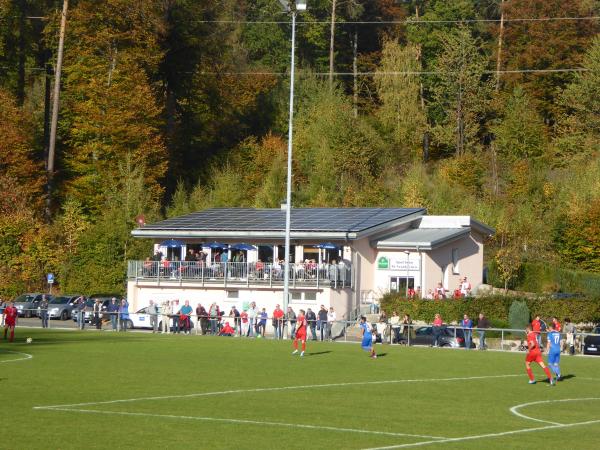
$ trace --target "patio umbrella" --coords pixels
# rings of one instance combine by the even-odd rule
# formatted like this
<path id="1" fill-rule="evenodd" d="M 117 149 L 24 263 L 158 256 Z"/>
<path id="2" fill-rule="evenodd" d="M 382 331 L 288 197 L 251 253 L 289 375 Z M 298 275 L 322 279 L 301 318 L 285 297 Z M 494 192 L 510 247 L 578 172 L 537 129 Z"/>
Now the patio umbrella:
<path id="1" fill-rule="evenodd" d="M 324 243 L 320 243 L 316 245 L 317 248 L 330 250 L 339 248 L 339 246 L 334 244 L 330 242 L 326 242 Z"/>
<path id="2" fill-rule="evenodd" d="M 227 244 L 225 244 L 217 242 L 210 242 L 212 243 L 207 243 L 203 244 L 203 248 L 219 249 L 223 249 L 227 248 Z"/>
<path id="3" fill-rule="evenodd" d="M 245 243 L 237 243 L 239 244 L 234 244 L 230 246 L 231 249 L 238 250 L 245 250 L 243 251 L 252 250 L 256 250 L 256 247 L 252 245 Z"/>
<path id="4" fill-rule="evenodd" d="M 179 240 L 173 239 L 169 239 L 160 243 L 160 246 L 166 247 L 170 248 L 181 247 L 185 245 L 185 243 Z"/>

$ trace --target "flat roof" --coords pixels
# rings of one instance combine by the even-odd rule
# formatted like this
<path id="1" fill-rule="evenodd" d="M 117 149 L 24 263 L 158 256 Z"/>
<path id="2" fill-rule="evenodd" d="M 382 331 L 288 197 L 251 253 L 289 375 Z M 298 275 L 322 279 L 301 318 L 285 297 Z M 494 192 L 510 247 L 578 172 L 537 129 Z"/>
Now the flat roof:
<path id="1" fill-rule="evenodd" d="M 411 229 L 386 238 L 373 243 L 377 249 L 400 249 L 398 248 L 430 250 L 458 239 L 470 233 L 470 227 L 464 227 L 460 228 L 425 228 Z"/>
<path id="2" fill-rule="evenodd" d="M 161 238 L 168 237 L 179 238 L 234 237 L 263 237 L 282 238 L 285 232 L 285 209 L 229 208 L 213 208 L 169 219 L 133 230 L 132 235 L 136 237 Z M 388 227 L 412 221 L 426 213 L 425 208 L 291 208 L 291 237 L 354 239 L 374 233 Z"/>

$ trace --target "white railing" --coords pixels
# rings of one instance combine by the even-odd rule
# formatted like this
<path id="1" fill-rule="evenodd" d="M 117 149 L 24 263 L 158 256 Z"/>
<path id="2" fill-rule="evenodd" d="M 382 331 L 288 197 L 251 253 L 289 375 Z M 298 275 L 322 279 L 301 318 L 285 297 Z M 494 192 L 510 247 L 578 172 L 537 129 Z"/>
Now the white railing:
<path id="1" fill-rule="evenodd" d="M 177 281 L 196 282 L 201 284 L 244 285 L 267 285 L 272 286 L 283 285 L 284 275 L 284 269 L 282 265 L 269 263 L 255 262 L 245 262 L 207 263 L 200 261 L 128 261 L 128 279 L 139 281 L 154 281 L 158 283 Z M 348 287 L 352 285 L 352 268 L 344 264 L 331 264 L 297 263 L 290 265 L 289 281 L 292 286 L 299 286 L 332 287 L 337 288 Z"/>

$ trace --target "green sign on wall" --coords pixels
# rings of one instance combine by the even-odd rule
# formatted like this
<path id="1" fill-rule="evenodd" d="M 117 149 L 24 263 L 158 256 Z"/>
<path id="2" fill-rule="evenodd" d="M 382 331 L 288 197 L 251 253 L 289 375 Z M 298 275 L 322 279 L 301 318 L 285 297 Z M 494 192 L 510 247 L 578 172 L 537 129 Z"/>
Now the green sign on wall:
<path id="1" fill-rule="evenodd" d="M 389 267 L 389 261 L 387 257 L 383 257 L 383 256 L 379 258 L 377 262 L 378 266 L 378 269 L 388 269 Z"/>

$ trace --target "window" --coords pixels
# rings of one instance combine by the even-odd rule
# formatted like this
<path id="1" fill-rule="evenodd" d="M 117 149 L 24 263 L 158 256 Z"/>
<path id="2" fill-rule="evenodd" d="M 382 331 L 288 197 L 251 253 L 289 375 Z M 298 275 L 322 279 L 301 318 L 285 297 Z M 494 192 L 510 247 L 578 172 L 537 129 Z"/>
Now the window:
<path id="1" fill-rule="evenodd" d="M 296 292 L 292 291 L 291 294 L 291 300 L 294 301 L 301 301 L 302 299 L 302 293 L 300 292 Z"/>
<path id="2" fill-rule="evenodd" d="M 452 268 L 453 274 L 459 274 L 459 259 L 458 248 L 453 248 L 451 258 L 452 256 Z"/>
<path id="3" fill-rule="evenodd" d="M 407 289 L 414 289 L 414 277 L 396 276 L 392 276 L 394 277 L 390 277 L 390 281 L 389 288 L 390 292 L 397 292 L 402 294 L 406 294 Z"/>
<path id="4" fill-rule="evenodd" d="M 239 291 L 227 291 L 227 298 L 231 298 L 235 299 L 239 298 Z"/>
<path id="5" fill-rule="evenodd" d="M 316 302 L 317 298 L 317 293 L 315 292 L 305 292 L 304 295 L 305 301 L 312 301 Z"/>

